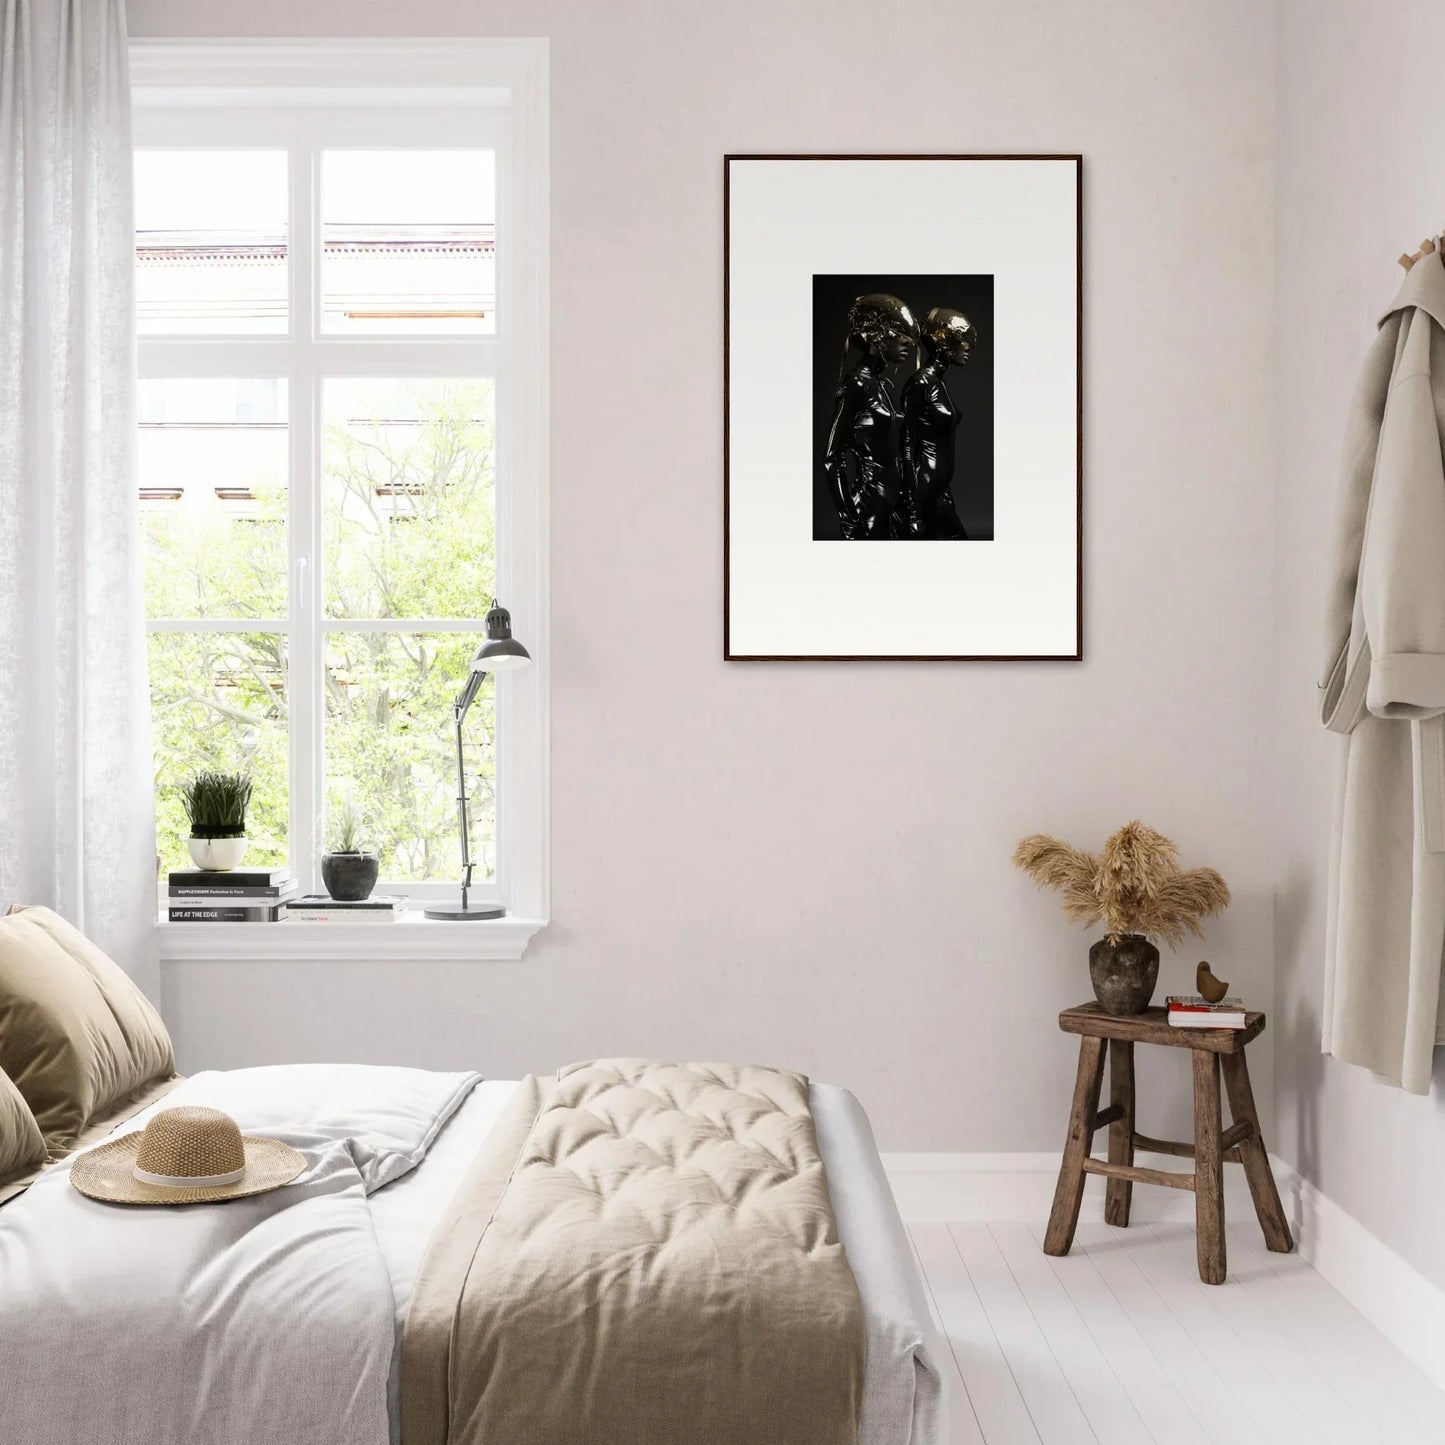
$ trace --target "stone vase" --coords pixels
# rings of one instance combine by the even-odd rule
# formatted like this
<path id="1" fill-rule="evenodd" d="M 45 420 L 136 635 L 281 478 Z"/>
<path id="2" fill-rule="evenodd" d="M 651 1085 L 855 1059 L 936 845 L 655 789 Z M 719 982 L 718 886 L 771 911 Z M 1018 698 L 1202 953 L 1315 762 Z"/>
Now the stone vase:
<path id="1" fill-rule="evenodd" d="M 322 855 L 321 871 L 324 884 L 330 897 L 336 901 L 361 902 L 368 898 L 376 884 L 379 873 L 379 859 L 375 854 L 338 852 Z"/>
<path id="2" fill-rule="evenodd" d="M 1148 1007 L 1156 985 L 1160 958 L 1158 949 L 1142 934 L 1126 934 L 1115 940 L 1104 937 L 1091 945 L 1089 957 L 1091 979 L 1098 1002 L 1107 1013 L 1124 1016 L 1141 1014 Z"/>

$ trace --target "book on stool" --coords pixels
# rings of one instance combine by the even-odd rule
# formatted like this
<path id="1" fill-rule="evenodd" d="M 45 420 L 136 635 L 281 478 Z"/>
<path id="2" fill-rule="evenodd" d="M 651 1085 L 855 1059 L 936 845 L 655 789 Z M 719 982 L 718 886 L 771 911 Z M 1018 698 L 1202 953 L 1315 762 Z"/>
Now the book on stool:
<path id="1" fill-rule="evenodd" d="M 1170 1027 L 1216 1029 L 1243 1029 L 1246 1024 L 1246 1012 L 1244 1002 L 1238 997 L 1226 997 L 1216 1002 L 1210 1002 L 1201 995 L 1170 995 L 1166 1000 Z"/>

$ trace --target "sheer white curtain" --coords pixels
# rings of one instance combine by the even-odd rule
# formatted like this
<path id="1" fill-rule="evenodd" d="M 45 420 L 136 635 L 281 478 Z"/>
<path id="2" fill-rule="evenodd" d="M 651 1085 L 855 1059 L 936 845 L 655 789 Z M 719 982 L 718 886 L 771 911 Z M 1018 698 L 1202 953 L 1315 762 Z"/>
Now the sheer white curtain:
<path id="1" fill-rule="evenodd" d="M 153 805 L 140 596 L 133 425 L 134 337 L 132 179 L 127 51 L 123 0 L 4 0 L 0 35 L 0 903 L 48 903 L 92 936 L 152 993 L 156 987 Z"/>

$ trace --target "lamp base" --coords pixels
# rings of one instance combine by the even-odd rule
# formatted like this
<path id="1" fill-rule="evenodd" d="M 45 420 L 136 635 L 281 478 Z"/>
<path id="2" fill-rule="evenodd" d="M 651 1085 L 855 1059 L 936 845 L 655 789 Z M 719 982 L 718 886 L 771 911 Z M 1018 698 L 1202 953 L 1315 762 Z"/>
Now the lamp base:
<path id="1" fill-rule="evenodd" d="M 424 909 L 424 918 L 451 921 L 480 920 L 496 919 L 505 916 L 506 911 L 504 907 L 497 905 L 466 905 L 459 903 L 442 904 Z"/>

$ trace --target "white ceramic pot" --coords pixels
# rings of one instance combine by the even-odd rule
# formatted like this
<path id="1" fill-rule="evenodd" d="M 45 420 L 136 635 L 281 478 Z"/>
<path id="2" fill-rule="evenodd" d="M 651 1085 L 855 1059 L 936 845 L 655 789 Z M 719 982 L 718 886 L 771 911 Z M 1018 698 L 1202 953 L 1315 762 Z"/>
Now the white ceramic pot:
<path id="1" fill-rule="evenodd" d="M 210 871 L 228 871 L 234 869 L 242 862 L 248 847 L 248 839 L 243 836 L 208 839 L 192 837 L 188 839 L 188 848 L 193 861 L 199 869 Z"/>

